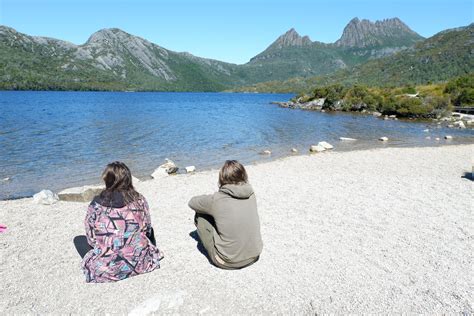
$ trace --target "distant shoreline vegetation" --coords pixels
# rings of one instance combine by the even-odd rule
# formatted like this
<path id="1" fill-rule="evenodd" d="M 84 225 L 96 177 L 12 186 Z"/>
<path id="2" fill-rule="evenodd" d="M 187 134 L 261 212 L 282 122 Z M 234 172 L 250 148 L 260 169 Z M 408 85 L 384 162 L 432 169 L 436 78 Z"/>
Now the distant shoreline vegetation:
<path id="1" fill-rule="evenodd" d="M 359 112 L 378 112 L 383 115 L 394 115 L 407 118 L 437 118 L 448 115 L 455 107 L 474 107 L 474 73 L 455 78 L 446 83 L 432 84 L 415 86 L 409 85 L 398 87 L 370 87 L 363 85 L 347 85 L 335 84 L 322 86 L 318 86 L 308 93 L 301 93 L 288 102 L 277 103 L 284 107 L 313 110 Z"/>

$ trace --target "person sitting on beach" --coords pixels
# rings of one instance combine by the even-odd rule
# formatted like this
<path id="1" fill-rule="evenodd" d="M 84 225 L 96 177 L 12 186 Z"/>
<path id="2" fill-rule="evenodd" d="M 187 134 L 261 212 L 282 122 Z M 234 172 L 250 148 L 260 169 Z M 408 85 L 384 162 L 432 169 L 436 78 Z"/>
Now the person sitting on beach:
<path id="1" fill-rule="evenodd" d="M 123 162 L 114 162 L 107 165 L 102 175 L 106 187 L 101 193 L 93 199 L 88 208 L 85 223 L 87 241 L 91 248 L 85 255 L 82 262 L 82 268 L 86 278 L 86 282 L 100 283 L 117 281 L 140 274 L 150 272 L 160 267 L 160 261 L 163 257 L 163 253 L 153 244 L 154 238 L 151 223 L 149 207 L 145 198 L 133 188 L 131 172 Z"/>
<path id="2" fill-rule="evenodd" d="M 189 202 L 189 207 L 195 211 L 195 223 L 198 235 L 205 249 L 211 262 L 216 266 L 223 269 L 239 269 L 251 265 L 259 259 L 263 245 L 260 232 L 260 225 L 255 196 L 252 186 L 248 182 L 248 177 L 244 166 L 234 160 L 227 160 L 221 169 L 219 175 L 219 191 L 213 194 L 193 197 Z"/>

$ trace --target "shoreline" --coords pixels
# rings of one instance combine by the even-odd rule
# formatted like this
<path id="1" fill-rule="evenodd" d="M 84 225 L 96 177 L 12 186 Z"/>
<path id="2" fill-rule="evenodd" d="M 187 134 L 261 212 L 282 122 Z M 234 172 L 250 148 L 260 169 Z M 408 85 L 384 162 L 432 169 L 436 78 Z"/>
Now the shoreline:
<path id="1" fill-rule="evenodd" d="M 391 146 L 378 141 L 384 147 L 358 148 L 354 149 L 342 150 L 335 147 L 334 149 L 328 150 L 322 153 L 313 153 L 309 151 L 293 153 L 289 152 L 287 155 L 281 156 L 276 156 L 272 157 L 272 155 L 258 154 L 265 158 L 263 158 L 244 164 L 246 166 L 253 166 L 293 158 L 291 157 L 305 156 L 309 157 L 315 155 L 319 155 L 333 153 L 360 152 L 382 150 L 392 148 L 434 148 L 448 146 L 469 146 L 474 144 L 466 143 L 446 143 L 446 139 L 444 144 L 439 142 L 431 145 L 421 146 Z M 190 175 L 206 172 L 218 172 L 220 167 L 221 166 L 216 166 L 212 167 L 206 167 L 190 173 L 182 172 L 174 174 L 168 176 L 171 177 Z M 56 193 L 68 189 L 79 188 L 83 186 L 96 186 L 101 184 L 97 183 L 87 182 L 80 186 L 68 187 L 64 187 L 52 193 Z M 2 199 L 0 201 L 12 201 L 32 198 L 37 192 L 33 194 Z M 141 182 L 146 182 L 156 180 L 151 175 L 153 171 L 147 176 L 135 177 Z M 184 166 L 179 168 L 183 171 Z M 42 190 L 49 190 L 47 187 Z"/>
<path id="2" fill-rule="evenodd" d="M 247 166 L 250 182 L 255 189 L 261 224 L 264 249 L 259 262 L 245 269 L 227 272 L 213 267 L 197 248 L 196 241 L 189 235 L 193 230 L 193 213 L 186 204 L 192 196 L 215 192 L 218 170 L 199 171 L 192 175 L 174 176 L 137 183 L 137 190 L 147 198 L 158 244 L 165 254 L 161 269 L 116 283 L 104 284 L 86 284 L 80 268 L 80 259 L 71 242 L 75 236 L 84 234 L 83 223 L 87 202 L 60 202 L 50 205 L 35 205 L 31 199 L 0 201 L 0 221 L 9 229 L 0 235 L 0 274 L 6 294 L 0 297 L 0 309 L 8 314 L 39 313 L 110 313 L 110 301 L 114 302 L 114 313 L 129 313 L 133 312 L 175 314 L 251 314 L 390 313 L 472 313 L 472 257 L 470 244 L 474 232 L 471 226 L 473 181 L 464 177 L 472 171 L 474 144 L 455 146 L 396 148 L 295 156 Z"/>

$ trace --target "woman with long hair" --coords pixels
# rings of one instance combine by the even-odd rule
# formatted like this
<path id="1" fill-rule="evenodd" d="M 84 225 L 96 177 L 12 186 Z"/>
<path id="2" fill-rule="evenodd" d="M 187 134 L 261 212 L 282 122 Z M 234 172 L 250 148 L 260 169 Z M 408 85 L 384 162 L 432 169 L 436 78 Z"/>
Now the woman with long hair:
<path id="1" fill-rule="evenodd" d="M 86 277 L 86 282 L 100 283 L 117 281 L 140 274 L 150 272 L 160 267 L 160 261 L 163 257 L 163 253 L 151 242 L 154 240 L 149 209 L 146 199 L 136 191 L 132 183 L 132 177 L 129 169 L 124 163 L 116 161 L 107 165 L 102 175 L 102 179 L 105 183 L 105 189 L 93 199 L 88 208 L 85 223 L 87 241 L 91 248 L 85 255 L 82 262 L 83 271 Z"/>

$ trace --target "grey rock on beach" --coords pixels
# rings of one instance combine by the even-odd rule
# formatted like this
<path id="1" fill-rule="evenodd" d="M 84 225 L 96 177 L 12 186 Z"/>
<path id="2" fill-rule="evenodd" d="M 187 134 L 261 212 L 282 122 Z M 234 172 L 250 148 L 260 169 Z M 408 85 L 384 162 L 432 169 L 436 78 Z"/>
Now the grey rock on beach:
<path id="1" fill-rule="evenodd" d="M 87 186 L 69 188 L 61 191 L 58 194 L 59 199 L 63 201 L 76 202 L 88 202 L 92 200 L 96 196 L 100 194 L 105 187 L 101 185 L 85 185 Z"/>
<path id="2" fill-rule="evenodd" d="M 39 204 L 50 205 L 56 203 L 59 199 L 57 195 L 51 191 L 49 190 L 43 190 L 33 195 L 33 199 L 34 203 Z"/>
<path id="3" fill-rule="evenodd" d="M 161 165 L 151 174 L 152 178 L 158 178 L 166 176 L 170 174 L 173 174 L 177 172 L 178 171 L 178 167 L 176 165 L 173 161 L 169 159 L 165 159 L 166 161 L 165 163 Z"/>

